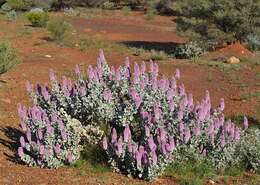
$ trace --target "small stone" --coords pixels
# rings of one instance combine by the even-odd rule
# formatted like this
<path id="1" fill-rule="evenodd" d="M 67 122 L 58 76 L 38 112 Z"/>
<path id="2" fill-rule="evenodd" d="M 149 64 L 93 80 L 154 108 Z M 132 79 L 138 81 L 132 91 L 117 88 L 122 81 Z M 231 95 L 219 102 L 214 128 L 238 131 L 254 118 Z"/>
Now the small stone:
<path id="1" fill-rule="evenodd" d="M 52 56 L 50 55 L 43 55 L 47 58 L 52 58 Z"/>
<path id="2" fill-rule="evenodd" d="M 229 58 L 229 60 L 228 58 L 226 62 L 229 64 L 236 64 L 240 63 L 240 59 L 237 58 L 233 56 Z"/>
<path id="3" fill-rule="evenodd" d="M 212 180 L 209 180 L 210 185 L 211 184 L 215 184 L 216 183 Z"/>

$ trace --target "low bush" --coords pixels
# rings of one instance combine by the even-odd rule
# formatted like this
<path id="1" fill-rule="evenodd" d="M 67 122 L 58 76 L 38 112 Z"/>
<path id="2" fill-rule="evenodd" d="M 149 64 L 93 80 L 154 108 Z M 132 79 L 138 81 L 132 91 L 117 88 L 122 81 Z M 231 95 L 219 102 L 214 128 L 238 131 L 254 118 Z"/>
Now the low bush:
<path id="1" fill-rule="evenodd" d="M 203 48 L 201 48 L 199 44 L 196 42 L 191 42 L 193 41 L 189 42 L 185 44 L 178 46 L 174 49 L 173 54 L 176 58 L 189 59 L 192 58 L 197 57 L 203 54 L 204 52 Z"/>
<path id="2" fill-rule="evenodd" d="M 12 10 L 6 13 L 6 15 L 7 19 L 11 21 L 13 21 L 17 19 L 17 15 L 16 11 Z"/>
<path id="3" fill-rule="evenodd" d="M 245 165 L 247 169 L 250 169 L 254 171 L 260 172 L 260 130 L 258 129 L 249 129 L 248 132 L 247 131 L 245 135 L 241 140 L 241 141 L 238 146 L 237 149 L 236 153 L 238 154 L 241 161 L 241 163 Z"/>
<path id="4" fill-rule="evenodd" d="M 11 68 L 18 63 L 19 63 L 19 59 L 18 59 L 16 50 L 15 49 L 11 47 L 10 43 L 4 41 L 0 41 L 0 74 L 4 73 L 10 69 Z"/>
<path id="5" fill-rule="evenodd" d="M 192 95 L 186 93 L 184 85 L 176 83 L 180 76 L 180 71 L 176 69 L 176 74 L 170 79 L 158 77 L 159 69 L 157 64 L 151 61 L 149 70 L 144 62 L 140 66 L 135 62 L 133 72 L 130 67 L 130 62 L 126 58 L 125 65 L 117 68 L 109 67 L 101 51 L 96 67 L 88 66 L 87 77 L 83 74 L 77 65 L 75 69 L 77 80 L 73 81 L 65 77 L 59 82 L 53 72 L 50 73 L 51 87 L 37 85 L 34 91 L 30 85 L 26 85 L 35 105 L 35 106 L 27 111 L 23 108 L 19 109 L 23 129 L 30 134 L 27 139 L 22 139 L 19 154 L 24 162 L 45 167 L 56 167 L 78 159 L 79 148 L 75 147 L 78 143 L 97 145 L 103 137 L 102 146 L 108 157 L 108 162 L 114 170 L 131 176 L 147 180 L 155 179 L 163 170 L 186 151 L 191 152 L 203 159 L 208 158 L 215 168 L 222 168 L 236 164 L 234 148 L 240 139 L 244 132 L 229 120 L 225 121 L 222 111 L 224 110 L 224 100 L 221 100 L 220 107 L 212 109 L 208 90 L 201 103 L 194 104 Z M 65 152 L 60 158 L 55 154 L 54 147 L 58 143 Z M 39 152 L 40 145 L 48 149 L 48 158 Z M 62 140 L 63 129 L 65 129 L 67 138 Z M 39 129 L 44 134 L 41 140 L 38 135 Z M 68 152 L 75 157 L 68 161 Z M 249 127 L 245 118 L 244 128 Z M 52 114 L 56 114 L 58 118 L 52 118 Z M 59 126 L 62 121 L 64 128 Z M 41 163 L 35 163 L 39 158 Z"/>
<path id="6" fill-rule="evenodd" d="M 47 29 L 50 33 L 51 34 L 51 38 L 56 41 L 62 41 L 64 38 L 66 33 L 72 30 L 72 25 L 65 21 L 63 17 L 54 17 L 56 18 L 51 18 L 47 25 Z"/>
<path id="7" fill-rule="evenodd" d="M 14 10 L 19 11 L 25 11 L 30 9 L 33 5 L 33 0 L 7 0 L 7 4 Z"/>
<path id="8" fill-rule="evenodd" d="M 46 27 L 48 19 L 48 14 L 41 9 L 37 8 L 34 8 L 36 9 L 32 9 L 27 15 L 27 18 L 31 23 L 33 27 Z"/>
<path id="9" fill-rule="evenodd" d="M 116 4 L 114 2 L 110 1 L 105 1 L 103 4 L 102 8 L 104 9 L 111 10 L 115 8 L 116 6 Z"/>
<path id="10" fill-rule="evenodd" d="M 254 35 L 250 34 L 252 35 L 248 35 L 246 39 L 247 47 L 252 51 L 259 51 L 260 49 L 260 36 L 258 35 Z"/>

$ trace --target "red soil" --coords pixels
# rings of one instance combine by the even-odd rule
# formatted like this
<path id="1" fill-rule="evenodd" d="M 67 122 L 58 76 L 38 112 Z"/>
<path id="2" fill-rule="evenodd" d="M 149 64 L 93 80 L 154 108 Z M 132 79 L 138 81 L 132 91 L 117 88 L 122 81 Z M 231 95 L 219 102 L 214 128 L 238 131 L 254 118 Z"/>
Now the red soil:
<path id="1" fill-rule="evenodd" d="M 17 140 L 18 134 L 13 131 L 20 131 L 19 125 L 19 121 L 16 110 L 16 105 L 20 102 L 29 106 L 29 99 L 25 91 L 24 83 L 28 80 L 35 84 L 38 82 L 43 83 L 48 82 L 48 73 L 50 68 L 54 69 L 59 75 L 70 75 L 73 68 L 76 64 L 80 64 L 84 70 L 87 65 L 96 63 L 97 50 L 88 50 L 84 52 L 75 49 L 63 47 L 59 47 L 55 44 L 41 39 L 49 35 L 42 29 L 35 29 L 30 37 L 17 37 L 15 30 L 23 29 L 25 22 L 9 23 L 0 20 L 0 27 L 7 30 L 3 35 L 0 29 L 0 38 L 9 38 L 18 50 L 23 62 L 0 77 L 0 78 L 7 83 L 0 87 L 0 184 L 7 185 L 14 185 L 19 184 L 34 185 L 38 184 L 45 185 L 49 184 L 53 185 L 60 184 L 64 185 L 77 184 L 109 184 L 113 185 L 130 184 L 150 184 L 136 180 L 130 179 L 115 173 L 102 173 L 87 172 L 87 175 L 82 175 L 82 170 L 67 167 L 56 170 L 47 170 L 36 168 L 30 168 L 17 163 L 14 159 L 17 148 Z M 184 61 L 159 62 L 161 75 L 169 76 L 173 74 L 176 68 L 180 68 L 182 73 L 182 80 L 187 88 L 187 92 L 192 92 L 196 100 L 200 100 L 204 95 L 206 88 L 210 91 L 212 99 L 213 105 L 217 106 L 220 98 L 224 97 L 226 101 L 226 114 L 230 115 L 243 113 L 252 116 L 256 116 L 256 111 L 255 107 L 260 104 L 258 99 L 254 98 L 244 102 L 240 98 L 242 93 L 239 86 L 230 80 L 229 75 L 221 71 L 217 68 L 210 68 L 206 65 L 202 66 L 195 64 L 191 64 Z M 88 34 L 94 35 L 98 32 L 102 36 L 111 38 L 116 41 L 145 39 L 152 42 L 177 42 L 179 41 L 175 34 L 168 31 L 163 31 L 163 28 L 157 29 L 155 25 L 137 17 L 138 22 L 136 27 L 134 20 L 126 21 L 126 18 L 118 18 L 118 20 L 112 20 L 96 19 L 91 21 L 87 21 L 83 19 L 73 19 L 76 30 L 85 34 L 84 29 L 90 29 Z M 260 71 L 259 66 L 249 67 L 245 70 L 238 71 L 234 74 L 240 76 L 240 83 L 245 83 L 249 92 L 259 91 L 257 84 L 256 73 Z M 120 54 L 118 53 L 105 53 L 110 65 L 120 65 L 127 54 Z M 154 182 L 152 184 L 177 184 L 175 178 L 164 178 Z M 171 24 L 171 19 L 160 17 L 158 18 L 162 23 L 161 27 Z M 241 47 L 238 45 L 229 51 L 242 52 Z M 131 61 L 141 61 L 141 58 L 130 56 Z M 47 54 L 52 56 L 52 58 L 47 58 L 43 56 Z M 227 49 L 223 49 L 225 53 L 229 54 Z M 130 36 L 124 37 L 127 32 Z M 208 80 L 210 74 L 212 79 Z M 248 50 L 244 50 L 247 55 Z M 237 47 L 239 50 L 233 50 Z M 149 36 L 144 36 L 148 33 Z M 102 33 L 103 30 L 107 31 Z"/>

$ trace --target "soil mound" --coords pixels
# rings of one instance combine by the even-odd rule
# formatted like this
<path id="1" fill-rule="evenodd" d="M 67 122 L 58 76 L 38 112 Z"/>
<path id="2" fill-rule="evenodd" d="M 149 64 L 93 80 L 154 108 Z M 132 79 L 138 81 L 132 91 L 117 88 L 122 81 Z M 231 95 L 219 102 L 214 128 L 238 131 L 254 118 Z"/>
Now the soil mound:
<path id="1" fill-rule="evenodd" d="M 211 58 L 221 57 L 228 58 L 232 56 L 234 56 L 238 58 L 244 57 L 248 57 L 253 56 L 255 55 L 241 44 L 239 43 L 234 43 L 236 44 L 227 45 L 229 46 L 220 49 L 210 53 L 206 55 Z"/>

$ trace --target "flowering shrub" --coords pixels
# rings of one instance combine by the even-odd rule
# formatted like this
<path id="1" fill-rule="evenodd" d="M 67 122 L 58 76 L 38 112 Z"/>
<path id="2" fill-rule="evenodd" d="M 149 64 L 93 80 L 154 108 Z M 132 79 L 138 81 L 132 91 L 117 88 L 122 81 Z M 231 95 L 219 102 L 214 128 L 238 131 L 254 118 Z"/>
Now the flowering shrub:
<path id="1" fill-rule="evenodd" d="M 194 104 L 192 93 L 187 95 L 184 85 L 176 83 L 180 76 L 180 72 L 177 68 L 175 75 L 170 79 L 158 77 L 159 69 L 157 64 L 150 61 L 148 70 L 145 61 L 140 66 L 136 63 L 131 71 L 129 59 L 125 60 L 125 65 L 117 68 L 107 66 L 103 52 L 101 50 L 96 67 L 88 66 L 86 78 L 77 65 L 75 69 L 77 80 L 73 81 L 63 76 L 60 83 L 52 70 L 50 74 L 51 87 L 37 85 L 36 91 L 32 90 L 31 85 L 27 84 L 27 89 L 38 108 L 50 116 L 54 113 L 58 114 L 70 133 L 71 141 L 74 136 L 78 136 L 87 143 L 96 144 L 103 138 L 102 145 L 108 156 L 109 162 L 114 170 L 128 175 L 141 178 L 146 180 L 150 180 L 158 176 L 168 164 L 172 162 L 185 148 L 192 149 L 200 156 L 210 158 L 216 167 L 223 167 L 234 152 L 232 148 L 240 138 L 242 131 L 229 120 L 225 121 L 223 112 L 225 106 L 222 98 L 218 108 L 214 109 L 211 106 L 210 96 L 208 90 L 202 102 Z M 78 158 L 74 143 L 63 150 L 75 151 L 73 160 Z M 34 119 L 30 119 L 29 129 L 33 131 L 30 125 L 36 125 L 40 124 Z M 58 139 L 62 133 L 54 129 Z M 49 123 L 45 121 L 43 125 L 48 130 Z M 243 127 L 249 127 L 246 118 Z M 107 137 L 103 136 L 105 132 Z"/>
<path id="2" fill-rule="evenodd" d="M 27 110 L 24 106 L 18 105 L 18 112 L 21 119 L 21 126 L 23 130 L 26 134 L 20 137 L 20 146 L 18 149 L 18 154 L 22 161 L 31 166 L 35 166 L 37 165 L 41 167 L 56 168 L 61 166 L 64 164 L 68 164 L 72 163 L 79 158 L 80 152 L 80 147 L 79 143 L 81 138 L 80 132 L 77 131 L 77 127 L 80 123 L 74 119 L 65 119 L 66 115 L 61 112 L 59 114 L 58 112 L 48 113 L 40 107 L 35 105 Z"/>

